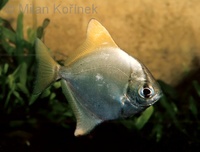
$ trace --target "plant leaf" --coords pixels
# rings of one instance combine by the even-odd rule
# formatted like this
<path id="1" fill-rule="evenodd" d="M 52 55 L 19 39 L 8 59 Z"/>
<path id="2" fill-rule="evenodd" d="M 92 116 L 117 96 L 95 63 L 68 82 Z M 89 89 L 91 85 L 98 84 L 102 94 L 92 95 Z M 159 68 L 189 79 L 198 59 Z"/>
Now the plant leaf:
<path id="1" fill-rule="evenodd" d="M 24 94 L 29 95 L 29 92 L 25 85 L 24 85 L 21 83 L 17 83 L 16 85 L 18 89 L 19 90 L 23 92 Z"/>
<path id="2" fill-rule="evenodd" d="M 27 64 L 24 62 L 23 62 L 20 67 L 20 74 L 19 72 L 20 83 L 25 86 L 26 85 L 27 77 Z"/>
<path id="3" fill-rule="evenodd" d="M 55 89 L 57 89 L 61 87 L 61 84 L 59 80 L 57 83 L 56 81 L 53 85 Z"/>
<path id="4" fill-rule="evenodd" d="M 45 18 L 43 22 L 42 26 L 44 29 L 49 25 L 50 21 L 48 18 Z"/>
<path id="5" fill-rule="evenodd" d="M 17 39 L 19 40 L 23 39 L 23 13 L 21 13 L 23 12 L 19 13 L 17 20 L 17 22 L 16 35 Z"/>
<path id="6" fill-rule="evenodd" d="M 189 98 L 189 108 L 194 116 L 197 118 L 198 114 L 198 111 L 197 106 L 193 97 L 191 95 Z"/>
<path id="7" fill-rule="evenodd" d="M 6 63 L 5 63 L 3 72 L 5 73 L 3 74 L 6 74 L 8 70 L 9 65 Z"/>
<path id="8" fill-rule="evenodd" d="M 7 39 L 13 43 L 15 43 L 15 33 L 9 29 L 5 27 L 1 27 L 2 33 L 4 39 Z"/>
<path id="9" fill-rule="evenodd" d="M 2 46 L 8 55 L 12 55 L 15 51 L 15 48 L 8 43 L 10 42 L 8 42 L 4 39 L 2 39 Z"/>
<path id="10" fill-rule="evenodd" d="M 20 96 L 19 92 L 15 91 L 13 93 L 18 100 L 19 101 L 23 101 L 22 97 Z"/>
<path id="11" fill-rule="evenodd" d="M 28 40 L 31 44 L 33 44 L 36 38 L 36 31 L 31 28 L 28 28 L 27 32 Z"/>
<path id="12" fill-rule="evenodd" d="M 163 131 L 163 126 L 160 124 L 156 124 L 154 128 L 153 129 L 152 134 L 155 134 L 156 136 L 156 141 L 159 142 L 162 137 Z"/>
<path id="13" fill-rule="evenodd" d="M 37 36 L 40 40 L 42 38 L 43 34 L 44 28 L 40 26 L 40 27 L 37 28 Z"/>
<path id="14" fill-rule="evenodd" d="M 24 38 L 23 35 L 23 13 L 20 13 L 18 16 L 17 23 L 16 34 L 16 38 L 15 36 L 16 40 L 16 51 L 14 52 L 17 60 L 19 65 L 21 62 L 22 64 L 24 57 L 24 48 L 25 50 L 24 45 L 24 41 L 26 41 L 22 38 Z"/>
<path id="15" fill-rule="evenodd" d="M 194 80 L 192 83 L 199 97 L 200 97 L 200 83 L 199 85 L 198 81 Z"/>
<path id="16" fill-rule="evenodd" d="M 153 106 L 151 106 L 145 110 L 139 118 L 138 117 L 135 123 L 136 128 L 139 129 L 139 130 L 143 128 L 144 126 L 148 121 L 153 113 L 154 109 Z"/>
<path id="17" fill-rule="evenodd" d="M 1 0 L 0 3 L 0 10 L 3 8 L 8 1 L 9 0 Z"/>

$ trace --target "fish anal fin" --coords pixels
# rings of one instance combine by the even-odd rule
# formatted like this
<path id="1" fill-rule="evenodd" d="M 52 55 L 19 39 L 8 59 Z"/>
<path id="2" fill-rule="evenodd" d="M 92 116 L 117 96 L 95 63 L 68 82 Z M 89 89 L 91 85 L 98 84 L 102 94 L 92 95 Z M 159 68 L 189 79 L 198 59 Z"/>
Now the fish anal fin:
<path id="1" fill-rule="evenodd" d="M 102 121 L 102 120 L 97 118 L 84 108 L 74 96 L 73 92 L 70 87 L 67 81 L 65 80 L 61 80 L 61 81 L 63 92 L 66 97 L 67 98 L 74 113 L 77 121 L 75 133 L 74 132 L 75 136 L 77 136 L 84 135 L 89 133 L 90 131 L 94 129 L 96 125 L 100 124 Z"/>
<path id="2" fill-rule="evenodd" d="M 76 113 L 79 113 L 77 117 L 77 124 L 76 129 L 74 135 L 75 133 L 75 137 L 76 136 L 84 135 L 88 133 L 92 130 L 99 124 L 103 121 L 99 119 L 97 119 L 88 113 L 86 113 L 80 109 L 79 109 L 80 111 Z"/>
<path id="3" fill-rule="evenodd" d="M 82 57 L 89 54 L 90 53 L 95 52 L 93 51 L 98 51 L 98 48 L 107 47 L 109 47 L 118 48 L 118 47 L 107 30 L 96 20 L 95 19 L 91 19 L 88 25 L 87 32 L 87 36 L 85 42 L 71 55 L 65 63 L 65 65 L 69 65 L 75 62 Z"/>

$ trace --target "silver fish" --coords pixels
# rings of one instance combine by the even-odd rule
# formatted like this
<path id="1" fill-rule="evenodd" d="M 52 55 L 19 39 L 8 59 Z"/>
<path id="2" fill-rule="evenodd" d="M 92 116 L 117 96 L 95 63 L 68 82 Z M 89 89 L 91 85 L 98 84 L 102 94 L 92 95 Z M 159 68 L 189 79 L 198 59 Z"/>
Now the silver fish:
<path id="1" fill-rule="evenodd" d="M 162 92 L 158 84 L 145 66 L 137 60 L 126 53 L 117 46 L 106 29 L 96 20 L 92 19 L 88 24 L 87 33 L 87 37 L 84 43 L 78 48 L 74 54 L 65 61 L 64 66 L 59 65 L 51 56 L 46 46 L 38 38 L 35 43 L 36 53 L 36 58 L 38 62 L 38 74 L 35 87 L 33 94 L 38 95 L 40 93 L 54 82 L 60 79 L 63 92 L 70 104 L 75 115 L 77 122 L 75 133 L 75 136 L 83 135 L 89 133 L 97 125 L 108 120 L 113 120 L 121 118 L 126 118 L 144 110 L 155 103 L 161 96 Z"/>

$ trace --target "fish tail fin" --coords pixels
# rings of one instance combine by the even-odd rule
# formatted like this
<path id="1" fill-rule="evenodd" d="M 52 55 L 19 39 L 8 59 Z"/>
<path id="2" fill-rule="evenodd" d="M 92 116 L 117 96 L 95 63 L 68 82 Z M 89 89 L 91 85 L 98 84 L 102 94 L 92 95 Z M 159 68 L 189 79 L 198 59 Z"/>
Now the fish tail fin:
<path id="1" fill-rule="evenodd" d="M 58 72 L 60 68 L 60 66 L 51 56 L 48 49 L 40 39 L 36 39 L 35 42 L 35 47 L 37 63 L 38 63 L 37 76 L 33 92 L 33 95 L 37 95 L 39 94 L 54 82 L 60 78 Z"/>

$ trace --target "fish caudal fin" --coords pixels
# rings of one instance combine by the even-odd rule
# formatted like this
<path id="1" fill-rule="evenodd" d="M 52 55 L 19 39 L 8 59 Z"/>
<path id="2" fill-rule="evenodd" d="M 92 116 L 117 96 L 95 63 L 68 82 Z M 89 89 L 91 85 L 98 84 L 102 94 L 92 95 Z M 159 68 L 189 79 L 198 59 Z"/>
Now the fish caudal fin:
<path id="1" fill-rule="evenodd" d="M 51 56 L 48 50 L 48 49 L 41 40 L 37 39 L 36 38 L 35 44 L 36 58 L 38 63 L 37 76 L 37 77 L 35 85 L 33 92 L 33 95 L 37 95 L 39 94 L 45 89 L 52 83 L 59 79 L 58 74 L 58 73 L 60 66 L 61 65 L 57 64 Z"/>
<path id="2" fill-rule="evenodd" d="M 61 80 L 61 83 L 64 95 L 65 95 L 68 100 L 69 103 L 74 113 L 77 120 L 76 130 L 75 131 L 74 135 L 77 136 L 88 134 L 92 129 L 103 121 L 104 120 L 98 119 L 100 118 L 95 117 L 95 115 L 85 109 L 85 107 L 83 107 L 74 94 L 70 87 L 70 84 L 65 80 Z"/>

